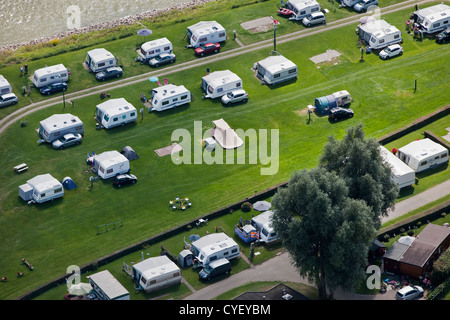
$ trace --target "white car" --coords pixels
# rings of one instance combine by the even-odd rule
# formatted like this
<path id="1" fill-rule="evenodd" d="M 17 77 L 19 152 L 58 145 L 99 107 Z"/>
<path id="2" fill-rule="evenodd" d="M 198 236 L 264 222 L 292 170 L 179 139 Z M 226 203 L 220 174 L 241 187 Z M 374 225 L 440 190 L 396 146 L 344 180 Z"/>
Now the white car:
<path id="1" fill-rule="evenodd" d="M 226 104 L 227 105 L 233 103 L 241 102 L 241 101 L 245 103 L 248 99 L 248 95 L 246 91 L 241 89 L 237 89 L 239 90 L 235 90 L 228 93 L 221 98 L 222 103 Z"/>
<path id="2" fill-rule="evenodd" d="M 406 286 L 398 291 L 396 294 L 395 298 L 398 300 L 412 300 L 423 296 L 424 292 L 423 288 L 419 286 Z"/>
<path id="3" fill-rule="evenodd" d="M 0 107 L 3 107 L 15 104 L 19 101 L 18 100 L 17 96 L 13 93 L 9 93 L 0 96 Z"/>
<path id="4" fill-rule="evenodd" d="M 326 23 L 326 19 L 324 14 L 321 12 L 315 12 L 308 15 L 302 20 L 303 25 L 307 27 L 310 27 L 311 25 L 320 24 L 324 24 Z"/>
<path id="5" fill-rule="evenodd" d="M 66 134 L 62 137 L 52 142 L 52 145 L 54 149 L 61 149 L 72 145 L 76 145 L 80 144 L 82 140 L 82 136 L 80 134 L 76 134 L 68 133 L 70 134 Z"/>
<path id="6" fill-rule="evenodd" d="M 379 57 L 384 60 L 394 57 L 398 55 L 402 55 L 403 53 L 403 49 L 400 45 L 396 44 L 395 44 L 387 47 L 379 53 Z"/>

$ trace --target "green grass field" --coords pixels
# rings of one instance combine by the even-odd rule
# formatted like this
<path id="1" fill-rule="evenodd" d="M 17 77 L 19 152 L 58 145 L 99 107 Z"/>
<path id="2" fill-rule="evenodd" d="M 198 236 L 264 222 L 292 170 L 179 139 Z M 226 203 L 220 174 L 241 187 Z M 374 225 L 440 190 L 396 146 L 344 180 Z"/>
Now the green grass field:
<path id="1" fill-rule="evenodd" d="M 349 126 L 363 122 L 367 137 L 380 137 L 448 104 L 449 47 L 428 39 L 416 43 L 409 34 L 404 34 L 404 56 L 388 61 L 382 61 L 374 54 L 366 55 L 363 63 L 359 61 L 360 53 L 356 45 L 355 25 L 351 25 L 280 45 L 279 50 L 300 67 L 298 80 L 271 87 L 262 86 L 250 70 L 254 62 L 266 57 L 270 50 L 264 49 L 210 64 L 211 71 L 229 69 L 239 74 L 251 98 L 247 104 L 224 108 L 219 101 L 201 100 L 200 79 L 205 73 L 205 66 L 167 76 L 169 82 L 186 85 L 196 99 L 189 105 L 162 113 L 147 113 L 134 124 L 111 130 L 96 130 L 93 116 L 100 99 L 97 94 L 76 100 L 75 108 L 58 104 L 27 116 L 28 125 L 20 128 L 20 119 L 0 137 L 1 158 L 0 187 L 0 223 L 1 245 L 0 276 L 8 276 L 8 281 L 0 284 L 0 299 L 12 299 L 65 273 L 69 265 L 83 265 L 125 247 L 289 179 L 293 171 L 315 166 L 329 135 L 341 137 Z M 153 150 L 172 144 L 171 134 L 175 129 L 184 128 L 193 132 L 194 121 L 202 121 L 203 132 L 211 129 L 211 121 L 223 118 L 235 129 L 279 129 L 279 159 L 277 175 L 261 176 L 260 169 L 268 166 L 261 164 L 218 165 L 192 164 L 175 165 L 169 156 L 159 158 Z M 131 162 L 131 171 L 140 179 L 136 185 L 116 190 L 109 181 L 98 180 L 91 189 L 89 179 L 91 174 L 85 162 L 87 153 L 121 149 L 128 144 L 141 158 Z M 49 145 L 37 145 L 37 130 L 40 121 L 53 114 L 69 112 L 80 117 L 86 128 L 84 142 L 79 146 L 55 152 Z M 63 198 L 45 204 L 29 206 L 18 197 L 18 187 L 34 176 L 48 172 L 60 180 L 69 175 L 78 184 L 77 189 L 66 192 Z M 348 90 L 354 99 L 355 118 L 333 124 L 325 117 L 312 116 L 310 122 L 304 110 L 315 98 L 343 89 Z M 154 83 L 143 82 L 110 91 L 113 98 L 124 97 L 139 110 L 143 106 L 139 100 L 141 91 L 148 95 Z M 340 63 L 317 68 L 308 58 L 334 48 L 342 54 Z M 71 92 L 93 84 L 93 76 L 76 67 L 72 69 Z M 80 66 L 86 50 L 34 62 L 35 66 L 45 63 L 49 65 L 63 58 Z M 168 201 L 178 196 L 191 198 L 193 206 L 184 212 L 169 210 Z M 261 16 L 253 10 L 264 3 L 241 7 L 232 12 L 244 20 Z M 120 220 L 124 223 L 120 229 L 96 235 L 96 226 Z M 386 16 L 386 20 L 401 27 L 411 10 L 404 10 Z M 35 271 L 26 273 L 25 277 L 16 280 L 15 274 L 25 268 L 19 262 L 24 257 L 35 266 Z M 117 47 L 130 54 L 129 44 L 134 41 L 131 36 L 106 45 Z M 24 174 L 16 175 L 11 168 L 25 161 L 30 169 Z M 179 238 L 167 246 L 176 254 L 181 251 Z M 414 93 L 414 79 L 418 79 L 418 91 Z M 17 72 L 11 66 L 0 72 Z M 240 217 L 231 215 L 227 218 L 236 221 Z M 252 8 L 253 16 L 243 15 Z M 126 70 L 143 67 L 133 67 L 130 63 Z M 446 169 L 443 178 L 450 176 Z M 264 37 L 271 38 L 270 30 Z M 201 141 L 192 141 L 193 146 Z M 173 27 L 185 28 L 180 24 Z"/>

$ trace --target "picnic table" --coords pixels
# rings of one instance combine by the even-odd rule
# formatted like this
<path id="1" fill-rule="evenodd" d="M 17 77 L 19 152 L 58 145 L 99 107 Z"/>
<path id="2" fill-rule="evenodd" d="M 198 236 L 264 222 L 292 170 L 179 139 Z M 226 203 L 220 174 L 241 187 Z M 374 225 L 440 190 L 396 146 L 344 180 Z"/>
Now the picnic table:
<path id="1" fill-rule="evenodd" d="M 27 164 L 25 163 L 21 163 L 23 164 L 20 164 L 14 167 L 14 171 L 18 173 L 21 173 L 27 170 L 28 168 Z"/>

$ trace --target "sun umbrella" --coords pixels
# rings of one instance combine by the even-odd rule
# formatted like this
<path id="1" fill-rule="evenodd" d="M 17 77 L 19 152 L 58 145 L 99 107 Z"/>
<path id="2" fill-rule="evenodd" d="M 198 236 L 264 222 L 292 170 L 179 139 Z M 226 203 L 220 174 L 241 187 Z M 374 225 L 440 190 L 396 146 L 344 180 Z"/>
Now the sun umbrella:
<path id="1" fill-rule="evenodd" d="M 89 294 L 92 290 L 93 289 L 91 285 L 88 283 L 80 283 L 72 285 L 68 289 L 69 294 L 74 295 L 80 296 L 82 295 Z"/>
<path id="2" fill-rule="evenodd" d="M 254 203 L 253 208 L 254 209 L 258 211 L 266 211 L 270 209 L 272 204 L 267 201 L 258 201 Z"/>
<path id="3" fill-rule="evenodd" d="M 151 82 L 157 82 L 158 81 L 158 77 L 154 76 L 150 77 L 148 80 Z"/>
<path id="4" fill-rule="evenodd" d="M 137 31 L 137 35 L 139 35 L 144 36 L 144 37 L 152 34 L 152 30 L 148 29 L 141 29 Z"/>

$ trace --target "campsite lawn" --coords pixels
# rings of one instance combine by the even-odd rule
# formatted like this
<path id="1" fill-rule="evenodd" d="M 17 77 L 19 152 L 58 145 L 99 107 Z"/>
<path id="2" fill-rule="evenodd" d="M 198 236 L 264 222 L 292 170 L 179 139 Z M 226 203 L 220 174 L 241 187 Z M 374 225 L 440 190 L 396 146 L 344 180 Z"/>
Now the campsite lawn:
<path id="1" fill-rule="evenodd" d="M 219 101 L 201 100 L 200 82 L 206 68 L 200 67 L 170 75 L 169 82 L 186 85 L 195 98 L 191 105 L 158 114 L 145 112 L 144 119 L 124 127 L 111 130 L 96 130 L 93 116 L 100 99 L 97 94 L 76 100 L 75 107 L 56 105 L 27 116 L 28 126 L 20 127 L 19 120 L 0 137 L 0 144 L 2 151 L 0 179 L 0 232 L 2 236 L 0 270 L 9 280 L 0 287 L 0 299 L 12 299 L 65 273 L 69 265 L 84 265 L 106 255 L 289 179 L 293 171 L 314 166 L 329 135 L 342 137 L 349 126 L 362 123 L 368 137 L 380 137 L 448 104 L 449 49 L 428 39 L 418 43 L 405 34 L 405 53 L 401 58 L 382 62 L 375 54 L 367 55 L 364 62 L 359 62 L 360 51 L 356 46 L 355 26 L 349 26 L 279 45 L 281 51 L 299 66 L 300 72 L 297 80 L 272 87 L 262 86 L 250 70 L 254 62 L 266 57 L 269 50 L 264 49 L 232 59 L 211 63 L 210 70 L 230 69 L 238 74 L 250 96 L 249 103 L 225 108 Z M 233 128 L 279 130 L 279 162 L 267 164 L 200 164 L 174 164 L 170 156 L 158 157 L 154 150 L 176 142 L 170 137 L 175 129 L 184 128 L 193 133 L 194 121 L 201 121 L 203 132 L 210 130 L 212 121 L 223 117 Z M 85 162 L 87 153 L 121 149 L 129 144 L 141 157 L 131 162 L 131 171 L 140 179 L 136 185 L 114 190 L 110 181 L 97 180 L 91 190 L 89 178 L 92 174 Z M 55 151 L 48 145 L 36 145 L 38 122 L 53 114 L 69 112 L 80 117 L 86 128 L 85 138 L 81 146 Z M 18 196 L 18 186 L 34 176 L 48 172 L 61 181 L 65 176 L 71 176 L 79 188 L 65 192 L 64 198 L 40 205 L 27 205 Z M 355 118 L 331 124 L 326 117 L 311 116 L 310 122 L 305 109 L 316 97 L 347 89 L 354 99 Z M 152 83 L 146 81 L 110 91 L 112 98 L 124 97 L 139 110 L 142 106 L 139 99 L 141 92 L 149 93 Z M 317 68 L 308 58 L 324 52 L 330 47 L 342 53 L 340 63 Z M 193 206 L 183 212 L 169 210 L 168 202 L 178 196 L 191 198 Z M 121 220 L 124 226 L 97 236 L 97 226 Z M 386 16 L 393 24 L 402 25 L 410 9 Z M 15 175 L 11 168 L 25 161 L 30 169 L 25 174 Z M 166 245 L 173 254 L 178 255 L 182 245 L 180 238 Z M 260 169 L 271 165 L 279 170 L 273 175 L 260 175 Z M 28 272 L 19 262 L 24 257 L 35 266 L 34 272 Z M 240 217 L 231 215 L 222 219 L 232 219 L 223 225 L 232 226 Z M 192 137 L 192 146 L 200 144 L 201 137 Z M 15 274 L 20 271 L 25 271 L 25 277 L 16 279 Z M 419 79 L 418 91 L 414 94 L 414 79 Z M 186 277 L 195 277 L 187 272 Z M 237 269 L 246 267 L 243 263 Z"/>

